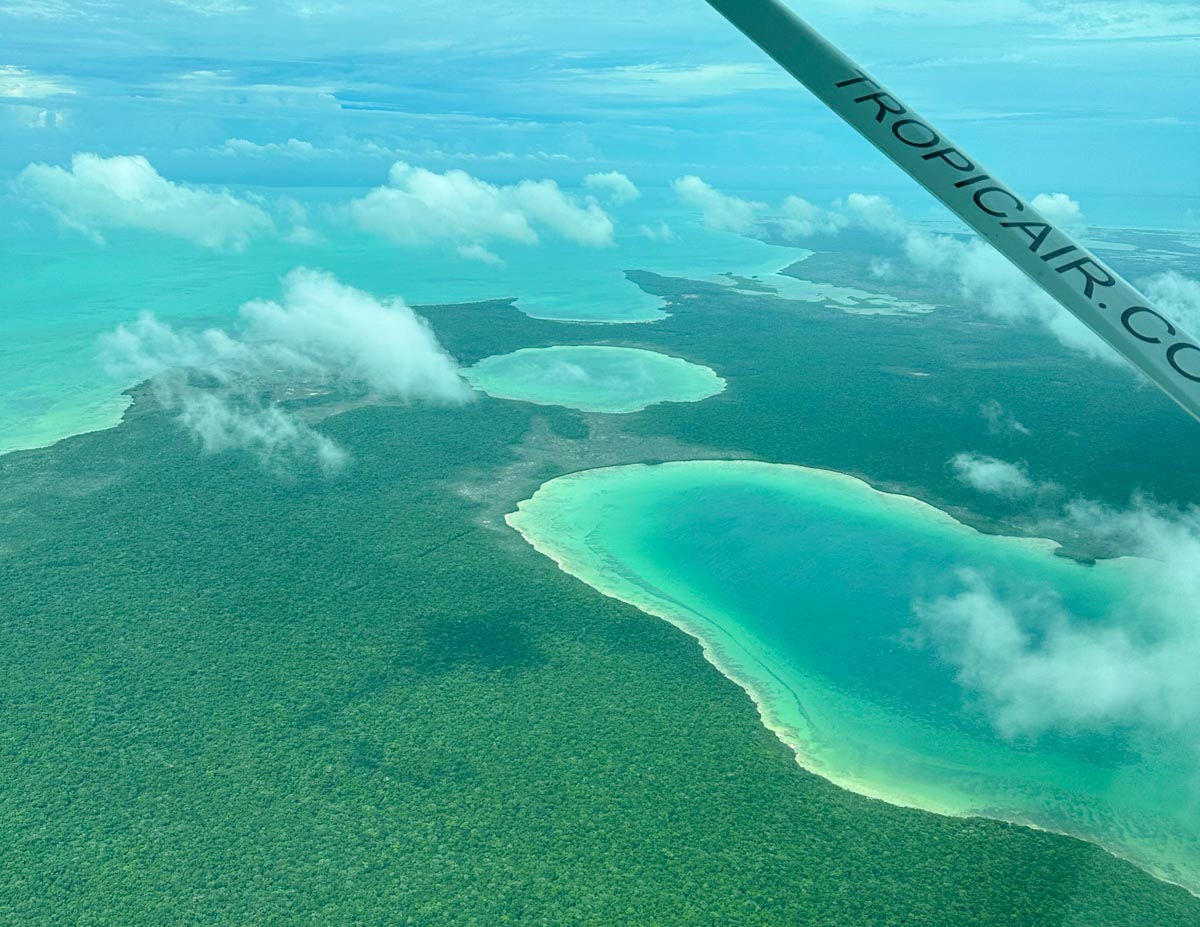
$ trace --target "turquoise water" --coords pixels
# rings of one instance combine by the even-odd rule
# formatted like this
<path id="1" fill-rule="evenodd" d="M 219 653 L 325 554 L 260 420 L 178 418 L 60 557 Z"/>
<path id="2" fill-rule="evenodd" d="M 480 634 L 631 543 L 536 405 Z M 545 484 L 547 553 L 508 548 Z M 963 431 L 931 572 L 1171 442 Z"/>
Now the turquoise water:
<path id="1" fill-rule="evenodd" d="M 675 623 L 701 640 L 711 661 L 750 692 L 768 725 L 795 749 L 801 764 L 845 787 L 895 803 L 946 813 L 995 817 L 1085 837 L 1167 879 L 1200 890 L 1200 810 L 1195 799 L 1195 756 L 1187 746 L 1142 734 L 1062 736 L 1010 743 L 997 733 L 987 712 L 932 649 L 914 644 L 916 602 L 961 591 L 960 568 L 978 570 L 1006 591 L 1052 590 L 1080 621 L 1098 621 L 1112 609 L 1135 603 L 1147 563 L 1117 560 L 1089 568 L 1052 555 L 1052 543 L 982 535 L 917 500 L 883 494 L 850 477 L 791 466 L 711 461 L 592 470 L 546 483 L 508 519 L 532 544 L 589 585 Z"/>
<path id="2" fill-rule="evenodd" d="M 272 239 L 255 242 L 243 253 L 216 253 L 165 236 L 127 232 L 107 233 L 104 245 L 57 227 L 48 217 L 18 208 L 0 223 L 0 248 L 6 272 L 0 276 L 0 452 L 47 444 L 67 435 L 114 425 L 127 403 L 120 390 L 132 384 L 116 382 L 105 373 L 97 356 L 97 337 L 147 310 L 176 325 L 228 326 L 244 301 L 278 296 L 280 278 L 297 265 L 329 270 L 345 282 L 381 297 L 399 295 L 412 304 L 515 298 L 519 309 L 540 317 L 600 322 L 651 322 L 665 317 L 669 308 L 625 279 L 625 269 L 638 269 L 735 285 L 726 273 L 754 276 L 777 270 L 808 254 L 705 228 L 669 200 L 647 201 L 617 210 L 618 231 L 612 248 L 587 248 L 547 236 L 538 246 L 509 245 L 492 248 L 505 263 L 499 266 L 463 259 L 452 249 L 404 249 L 350 229 L 335 208 L 363 191 L 326 191 L 313 211 L 319 236 L 310 245 Z M 644 224 L 661 234 L 664 221 L 670 229 L 669 237 L 649 237 L 640 229 Z M 764 282 L 795 288 L 798 282 L 776 276 Z"/>
<path id="3" fill-rule="evenodd" d="M 630 348 L 582 345 L 524 349 L 509 354 L 487 357 L 462 373 L 472 385 L 494 397 L 570 407 L 584 411 L 606 413 L 632 413 L 659 402 L 695 402 L 717 394 L 725 388 L 725 381 L 709 368 L 657 352 Z"/>

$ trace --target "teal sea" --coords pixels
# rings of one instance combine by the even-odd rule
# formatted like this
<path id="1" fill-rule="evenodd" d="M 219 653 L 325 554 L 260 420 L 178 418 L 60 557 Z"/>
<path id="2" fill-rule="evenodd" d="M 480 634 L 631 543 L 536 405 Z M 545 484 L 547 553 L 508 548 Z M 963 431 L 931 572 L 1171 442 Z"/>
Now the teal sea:
<path id="1" fill-rule="evenodd" d="M 509 299 L 529 315 L 592 322 L 652 322 L 666 317 L 670 308 L 624 278 L 629 268 L 738 286 L 727 274 L 762 277 L 762 284 L 788 289 L 796 297 L 804 284 L 772 273 L 808 255 L 802 249 L 774 246 L 730 233 L 712 231 L 669 202 L 659 201 L 619 209 L 615 244 L 608 248 L 591 248 L 548 237 L 537 246 L 496 247 L 502 266 L 464 259 L 452 249 L 405 249 L 349 228 L 334 206 L 362 191 L 332 191 L 316 213 L 323 231 L 310 241 L 262 240 L 238 254 L 215 252 L 163 236 L 124 231 L 107 234 L 103 244 L 57 226 L 48 217 L 24 212 L 0 225 L 0 252 L 17 272 L 0 275 L 0 452 L 45 445 L 67 436 L 116 424 L 128 402 L 121 391 L 134 384 L 113 381 L 98 356 L 98 337 L 147 310 L 175 326 L 229 326 L 243 302 L 278 296 L 280 279 L 297 265 L 318 268 L 379 297 L 400 296 L 411 305 Z"/>
<path id="2" fill-rule="evenodd" d="M 711 661 L 752 694 L 766 723 L 794 749 L 801 764 L 847 788 L 891 802 L 949 814 L 993 817 L 1084 837 L 1166 879 L 1200 890 L 1200 807 L 1195 798 L 1195 755 L 1187 744 L 1122 734 L 1006 739 L 932 646 L 923 646 L 914 609 L 919 602 L 959 591 L 959 570 L 974 570 L 1004 588 L 1054 594 L 1078 619 L 1093 622 L 1136 600 L 1154 565 L 1126 559 L 1087 566 L 1053 555 L 1053 542 L 983 535 L 918 500 L 878 492 L 858 480 L 825 471 L 750 462 L 685 462 L 584 471 L 550 481 L 508 518 L 512 526 L 565 570 L 599 590 L 676 624 L 702 642 Z"/>

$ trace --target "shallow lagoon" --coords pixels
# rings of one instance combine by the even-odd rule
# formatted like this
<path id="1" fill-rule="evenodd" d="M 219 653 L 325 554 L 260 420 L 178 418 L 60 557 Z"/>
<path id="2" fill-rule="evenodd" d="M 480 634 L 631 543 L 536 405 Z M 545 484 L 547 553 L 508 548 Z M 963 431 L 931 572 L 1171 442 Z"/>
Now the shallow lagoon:
<path id="1" fill-rule="evenodd" d="M 982 570 L 1005 584 L 1050 586 L 1079 618 L 1098 621 L 1113 604 L 1137 596 L 1139 563 L 1121 560 L 1089 568 L 1053 555 L 1053 542 L 985 536 L 918 500 L 880 493 L 858 480 L 825 471 L 760 463 L 711 461 L 623 467 L 571 474 L 546 484 L 508 520 L 535 547 L 594 588 L 671 621 L 701 641 L 710 660 L 752 694 L 767 725 L 795 750 L 801 764 L 847 788 L 895 803 L 956 815 L 982 814 L 1091 839 L 1162 877 L 1200 890 L 1200 814 L 1195 801 L 1195 758 L 1181 745 L 1108 736 L 1042 738 L 1039 742 L 1009 743 L 996 734 L 985 712 L 932 651 L 913 644 L 913 602 L 952 591 L 960 568 Z"/>
<path id="2" fill-rule="evenodd" d="M 582 345 L 517 350 L 510 354 L 488 357 L 463 372 L 464 377 L 475 387 L 496 398 L 512 399 L 546 405 L 560 405 L 589 412 L 612 413 L 634 413 L 658 402 L 696 402 L 717 394 L 725 388 L 725 381 L 709 368 L 672 356 L 647 350 L 604 346 Z"/>
<path id="3" fill-rule="evenodd" d="M 147 310 L 176 326 L 228 326 L 245 301 L 278 296 L 280 279 L 297 265 L 319 268 L 379 297 L 398 295 L 413 305 L 511 298 L 525 313 L 537 317 L 596 323 L 652 322 L 667 317 L 668 306 L 625 279 L 627 268 L 732 285 L 728 272 L 749 277 L 765 274 L 764 282 L 776 289 L 797 286 L 796 280 L 771 273 L 805 256 L 807 252 L 708 229 L 676 204 L 654 197 L 616 211 L 617 231 L 612 247 L 591 248 L 548 237 L 537 246 L 513 245 L 495 247 L 501 265 L 463 259 L 453 248 L 407 249 L 355 232 L 336 219 L 335 207 L 363 191 L 306 191 L 325 202 L 322 233 L 308 242 L 269 240 L 254 242 L 242 253 L 217 253 L 163 236 L 124 231 L 108 233 L 103 244 L 57 226 L 37 211 L 15 212 L 0 227 L 0 250 L 20 272 L 0 275 L 0 452 L 48 444 L 68 435 L 115 425 L 128 402 L 120 391 L 133 384 L 115 382 L 104 370 L 97 353 L 97 337 Z"/>

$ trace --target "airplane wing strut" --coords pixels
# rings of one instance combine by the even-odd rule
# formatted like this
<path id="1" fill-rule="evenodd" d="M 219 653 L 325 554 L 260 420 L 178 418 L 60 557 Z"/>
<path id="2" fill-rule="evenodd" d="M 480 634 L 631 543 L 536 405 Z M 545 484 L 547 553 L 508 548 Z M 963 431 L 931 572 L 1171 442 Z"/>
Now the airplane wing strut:
<path id="1" fill-rule="evenodd" d="M 1047 292 L 1128 360 L 1193 417 L 1200 420 L 1200 344 L 1150 304 L 1149 300 L 1066 232 L 1055 226 L 935 127 L 837 49 L 778 0 L 706 0 L 713 7 L 828 106 Z"/>

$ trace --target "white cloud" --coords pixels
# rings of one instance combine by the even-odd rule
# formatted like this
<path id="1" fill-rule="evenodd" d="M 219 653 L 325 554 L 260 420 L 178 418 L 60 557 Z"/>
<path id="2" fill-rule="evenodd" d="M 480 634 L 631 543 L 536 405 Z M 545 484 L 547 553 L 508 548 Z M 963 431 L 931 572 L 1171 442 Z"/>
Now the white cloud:
<path id="1" fill-rule="evenodd" d="M 293 244 L 302 245 L 309 245 L 314 244 L 321 240 L 321 236 L 311 227 L 308 210 L 304 204 L 288 196 L 282 196 L 275 200 L 273 207 L 280 222 L 291 226 L 290 230 L 282 236 L 283 240 Z"/>
<path id="2" fill-rule="evenodd" d="M 1091 0 L 1084 6 L 1062 0 L 987 0 L 971 3 L 951 0 L 820 0 L 830 13 L 845 18 L 868 21 L 877 26 L 882 22 L 912 26 L 916 24 L 968 26 L 990 24 L 1009 26 L 1020 24 L 1029 38 L 1052 38 L 1065 41 L 1134 40 L 1165 38 L 1189 38 L 1200 34 L 1200 16 L 1192 5 L 1168 0 Z"/>
<path id="3" fill-rule="evenodd" d="M 495 186 L 458 169 L 439 174 L 398 161 L 390 170 L 388 186 L 379 187 L 348 205 L 349 215 L 362 228 L 385 236 L 402 245 L 419 246 L 448 240 L 461 246 L 484 246 L 493 241 L 510 241 L 528 245 L 539 242 L 539 231 L 549 231 L 585 246 L 603 246 L 613 243 L 614 222 L 592 197 L 582 201 L 563 193 L 554 181 L 524 181 L 508 186 Z"/>
<path id="4" fill-rule="evenodd" d="M 0 98 L 33 99 L 42 99 L 55 96 L 76 94 L 76 90 L 59 78 L 39 74 L 14 65 L 0 66 Z"/>
<path id="5" fill-rule="evenodd" d="M 1087 16 L 1080 16 L 1077 8 L 1072 4 L 1061 2 L 1045 2 L 1039 5 L 1038 15 L 1043 19 L 1060 27 L 1064 32 L 1057 36 L 1074 39 L 1111 41 L 1180 38 L 1194 38 L 1200 34 L 1200 14 L 1193 4 L 1147 0 L 1131 3 L 1126 0 L 1093 0 L 1087 7 Z"/>
<path id="6" fill-rule="evenodd" d="M 1079 320 L 1036 286 L 988 243 L 974 236 L 966 240 L 927 232 L 909 224 L 885 197 L 852 194 L 846 198 L 843 208 L 855 226 L 875 231 L 899 243 L 911 265 L 926 278 L 955 288 L 962 301 L 994 317 L 1010 321 L 1030 321 L 1042 325 L 1066 346 L 1095 358 L 1121 364 L 1123 359 Z M 1063 193 L 1039 197 L 1035 200 L 1057 216 L 1079 225 L 1084 221 L 1078 205 Z"/>
<path id="7" fill-rule="evenodd" d="M 834 235 L 850 225 L 850 219 L 840 213 L 823 209 L 797 196 L 788 196 L 778 208 L 768 215 L 768 204 L 743 199 L 721 192 L 698 177 L 689 175 L 673 181 L 674 191 L 684 203 L 701 211 L 703 224 L 712 229 L 749 235 L 756 234 L 772 234 L 795 240 L 805 239 L 820 235 Z"/>
<path id="8" fill-rule="evenodd" d="M 384 397 L 406 400 L 433 399 L 449 402 L 467 401 L 473 393 L 458 376 L 456 364 L 438 343 L 429 325 L 398 298 L 380 302 L 369 294 L 338 282 L 331 274 L 306 269 L 293 270 L 284 280 L 283 302 L 257 301 L 246 304 L 241 311 L 247 339 L 283 346 L 301 358 L 316 365 L 327 377 L 364 382 Z"/>
<path id="9" fill-rule="evenodd" d="M 1173 512 L 1140 501 L 1124 512 L 1086 501 L 1072 504 L 1056 529 L 1089 537 L 1115 551 L 1142 559 L 1125 563 L 1136 579 L 1102 618 L 1075 616 L 1049 588 L 1006 589 L 996 580 L 973 571 L 960 574 L 961 591 L 915 606 L 921 627 L 943 658 L 956 667 L 961 684 L 982 696 L 999 731 L 1011 737 L 1039 734 L 1050 730 L 1099 731 L 1126 728 L 1173 732 L 1200 744 L 1200 616 L 1192 606 L 1200 599 L 1200 509 Z"/>
<path id="10" fill-rule="evenodd" d="M 890 20 L 896 22 L 901 20 L 943 24 L 969 25 L 987 23 L 1005 23 L 1027 19 L 1036 11 L 1036 5 L 1026 0 L 982 0 L 982 2 L 964 3 L 959 0 L 822 0 L 823 5 L 844 16 L 859 18 Z"/>
<path id="11" fill-rule="evenodd" d="M 278 404 L 260 400 L 262 394 L 289 388 L 321 388 L 339 384 L 362 384 L 383 398 L 461 405 L 475 396 L 459 376 L 456 363 L 441 347 L 428 324 L 399 299 L 381 301 L 316 270 L 298 269 L 286 275 L 282 301 L 253 301 L 241 307 L 239 330 L 233 334 L 218 330 L 178 331 L 147 313 L 101 339 L 107 370 L 126 383 L 151 380 L 156 396 L 210 453 L 239 447 L 253 452 L 270 470 L 284 470 L 298 460 L 314 460 L 326 470 L 344 463 L 345 452 Z"/>
<path id="12" fill-rule="evenodd" d="M 623 205 L 637 200 L 641 195 L 640 191 L 627 176 L 617 171 L 589 174 L 584 179 L 584 185 L 598 195 L 605 197 L 611 203 L 617 205 Z"/>
<path id="13" fill-rule="evenodd" d="M 491 152 L 457 151 L 447 151 L 430 145 L 419 149 L 389 149 L 372 142 L 362 143 L 362 152 L 369 154 L 386 154 L 394 159 L 427 161 L 459 162 L 510 163 L 518 161 L 564 163 L 573 163 L 577 159 L 564 153 L 537 150 L 519 153 L 503 150 Z"/>
<path id="14" fill-rule="evenodd" d="M 822 235 L 835 235 L 850 224 L 846 217 L 817 206 L 797 196 L 789 196 L 783 202 L 779 210 L 779 216 L 773 219 L 773 225 L 785 237 L 791 239 L 802 239 Z"/>
<path id="15" fill-rule="evenodd" d="M 44 164 L 30 164 L 16 177 L 15 186 L 20 193 L 53 213 L 63 224 L 100 240 L 105 229 L 131 228 L 173 235 L 207 248 L 241 250 L 255 237 L 274 232 L 274 222 L 263 209 L 224 190 L 213 191 L 164 179 L 143 156 L 119 156 L 105 158 L 92 154 L 75 154 L 70 170 Z"/>
<path id="16" fill-rule="evenodd" d="M 278 473 L 288 472 L 295 465 L 310 459 L 326 474 L 335 474 L 349 462 L 349 454 L 335 442 L 275 405 L 261 405 L 245 397 L 228 397 L 198 391 L 185 393 L 178 397 L 179 422 L 195 435 L 206 453 L 218 453 L 240 449 L 253 453 L 268 470 Z"/>
<path id="17" fill-rule="evenodd" d="M 246 13 L 252 8 L 235 0 L 169 0 L 171 5 L 190 13 L 206 17 L 215 17 Z"/>
<path id="18" fill-rule="evenodd" d="M 1154 304 L 1169 318 L 1177 322 L 1186 330 L 1193 333 L 1200 333 L 1200 282 L 1174 271 L 1168 271 L 1152 278 L 1145 282 L 1145 293 Z"/>
<path id="19" fill-rule="evenodd" d="M 324 109 L 331 113 L 342 109 L 337 93 L 349 90 L 364 90 L 374 86 L 369 84 L 354 84 L 249 82 L 242 81 L 240 71 L 227 69 L 199 69 L 171 75 L 146 86 L 147 90 L 167 101 L 209 107 L 216 105 L 243 107 L 250 105 L 268 107 L 301 107 L 310 112 Z"/>
<path id="20" fill-rule="evenodd" d="M 674 191 L 685 204 L 701 210 L 703 225 L 718 231 L 726 231 L 744 234 L 753 230 L 757 225 L 758 213 L 766 208 L 766 204 L 749 201 L 720 192 L 697 176 L 689 175 L 676 179 L 672 184 Z"/>
<path id="21" fill-rule="evenodd" d="M 909 225 L 890 201 L 884 196 L 852 193 L 839 205 L 856 226 L 881 233 L 895 236 L 906 235 L 910 230 Z"/>
<path id="22" fill-rule="evenodd" d="M 502 266 L 506 263 L 491 251 L 481 245 L 475 244 L 469 245 L 460 245 L 457 250 L 459 255 L 465 259 L 479 262 L 496 266 Z"/>
<path id="23" fill-rule="evenodd" d="M 1086 233 L 1087 227 L 1080 204 L 1064 193 L 1037 194 L 1031 202 L 1032 206 L 1054 225 L 1073 236 L 1081 236 Z"/>
<path id="24" fill-rule="evenodd" d="M 965 484 L 981 492 L 1006 498 L 1013 499 L 1030 496 L 1037 486 L 1029 477 L 1024 467 L 988 456 L 970 453 L 960 453 L 949 461 L 958 479 Z"/>
<path id="25" fill-rule="evenodd" d="M 639 233 L 645 237 L 655 241 L 670 241 L 676 238 L 675 233 L 669 224 L 664 221 L 661 221 L 655 225 L 643 224 L 639 226 Z"/>
<path id="26" fill-rule="evenodd" d="M 11 124 L 23 129 L 48 130 L 59 130 L 67 128 L 71 122 L 70 115 L 66 111 L 41 108 L 30 105 L 15 104 L 6 106 L 0 109 L 0 118 L 7 114 L 7 121 Z"/>
<path id="27" fill-rule="evenodd" d="M 770 215 L 767 205 L 724 194 L 693 175 L 674 181 L 675 191 L 685 203 L 701 210 L 704 224 L 714 229 L 762 236 L 773 235 L 795 240 L 834 234 L 851 227 L 874 232 L 899 243 L 910 265 L 929 281 L 955 289 L 962 301 L 1000 319 L 1040 323 L 1066 346 L 1118 365 L 1125 361 L 1079 320 L 1031 282 L 989 243 L 975 237 L 965 240 L 947 235 L 934 234 L 911 225 L 885 196 L 852 193 L 828 211 L 798 197 L 789 197 Z M 1086 226 L 1079 205 L 1065 194 L 1039 195 L 1034 201 L 1053 220 L 1079 230 Z M 875 270 L 889 270 L 883 263 L 874 264 Z"/>
<path id="28" fill-rule="evenodd" d="M 10 0 L 0 7 L 0 15 L 6 15 L 14 18 L 53 19 L 70 18 L 73 14 L 70 4 L 65 0 Z"/>
<path id="29" fill-rule="evenodd" d="M 989 433 L 994 434 L 1014 433 L 1028 436 L 1032 432 L 1019 421 L 996 400 L 992 400 L 982 406 L 980 412 L 987 422 Z"/>
<path id="30" fill-rule="evenodd" d="M 303 160 L 311 160 L 329 153 L 327 149 L 319 149 L 310 142 L 291 138 L 283 143 L 271 143 L 261 144 L 238 138 L 229 138 L 217 151 L 222 154 L 230 156 L 246 156 L 260 158 L 276 155 Z"/>
<path id="31" fill-rule="evenodd" d="M 794 79 L 777 67 L 766 63 L 715 64 L 696 66 L 680 66 L 652 63 L 593 70 L 573 69 L 563 72 L 563 79 L 575 83 L 579 88 L 608 94 L 664 99 L 687 99 L 730 95 L 741 92 L 795 87 Z"/>

